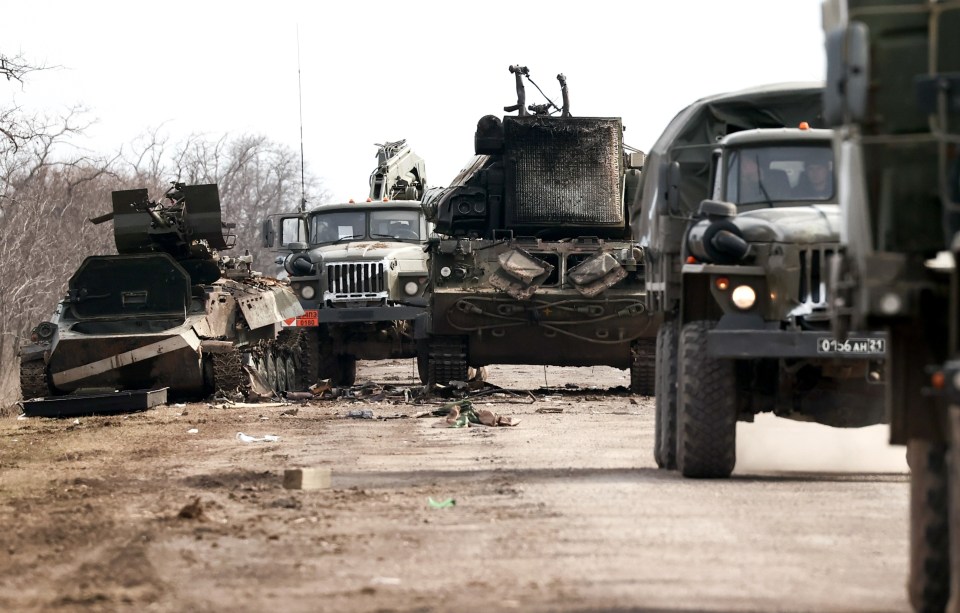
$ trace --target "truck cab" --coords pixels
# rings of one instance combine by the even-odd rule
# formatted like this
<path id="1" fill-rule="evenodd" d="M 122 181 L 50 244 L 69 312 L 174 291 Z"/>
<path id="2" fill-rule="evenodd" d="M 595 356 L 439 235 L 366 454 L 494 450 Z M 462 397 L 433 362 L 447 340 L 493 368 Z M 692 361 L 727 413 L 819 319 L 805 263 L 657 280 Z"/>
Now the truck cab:
<path id="1" fill-rule="evenodd" d="M 308 210 L 274 215 L 265 220 L 263 230 L 264 245 L 278 254 L 288 280 L 304 310 L 304 315 L 282 323 L 291 342 L 302 346 L 299 374 L 308 383 L 328 378 L 332 385 L 348 386 L 355 382 L 357 359 L 413 358 L 417 355 L 414 337 L 415 323 L 425 315 L 429 285 L 427 242 L 433 233 L 433 224 L 425 219 L 419 201 L 426 186 L 423 160 L 411 152 L 403 140 L 379 146 L 378 165 L 370 176 L 370 195 L 366 201 L 324 204 Z"/>
<path id="2" fill-rule="evenodd" d="M 668 322 L 657 360 L 663 373 L 675 372 L 676 388 L 663 381 L 664 397 L 658 399 L 660 462 L 693 477 L 727 477 L 734 468 L 736 421 L 750 421 L 760 412 L 838 427 L 857 427 L 882 423 L 882 363 L 887 348 L 883 332 L 854 333 L 841 343 L 830 332 L 827 283 L 830 261 L 839 248 L 840 215 L 834 170 L 833 132 L 805 127 L 743 130 L 723 137 L 713 150 L 709 194 L 689 223 L 682 243 L 681 296 L 678 317 Z"/>

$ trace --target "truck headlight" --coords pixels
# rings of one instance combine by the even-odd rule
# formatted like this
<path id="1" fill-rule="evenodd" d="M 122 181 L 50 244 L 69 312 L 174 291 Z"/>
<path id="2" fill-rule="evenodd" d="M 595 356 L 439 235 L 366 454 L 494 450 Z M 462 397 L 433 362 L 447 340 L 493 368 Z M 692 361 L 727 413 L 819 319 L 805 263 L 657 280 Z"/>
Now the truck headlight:
<path id="1" fill-rule="evenodd" d="M 746 310 L 752 307 L 756 301 L 756 293 L 754 289 L 747 285 L 738 285 L 733 291 L 731 295 L 731 300 L 736 307 L 742 310 Z"/>
<path id="2" fill-rule="evenodd" d="M 308 284 L 303 286 L 300 292 L 301 295 L 304 299 L 309 300 L 313 299 L 316 293 L 314 287 Z"/>
<path id="3" fill-rule="evenodd" d="M 416 295 L 419 291 L 419 285 L 414 281 L 408 281 L 404 286 L 404 291 L 407 295 L 412 296 Z"/>

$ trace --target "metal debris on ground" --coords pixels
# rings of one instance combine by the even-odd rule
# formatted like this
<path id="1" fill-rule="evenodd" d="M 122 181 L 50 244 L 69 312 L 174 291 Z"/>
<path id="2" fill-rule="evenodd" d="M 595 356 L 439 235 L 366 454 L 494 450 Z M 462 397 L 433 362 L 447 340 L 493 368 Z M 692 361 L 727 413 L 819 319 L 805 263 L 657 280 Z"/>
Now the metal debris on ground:
<path id="1" fill-rule="evenodd" d="M 112 391 L 105 393 L 77 393 L 54 397 L 43 397 L 19 403 L 25 416 L 32 417 L 68 417 L 112 413 L 124 413 L 141 411 L 167 403 L 167 387 L 151 390 L 138 390 Z"/>
<path id="2" fill-rule="evenodd" d="M 515 426 L 520 423 L 518 419 L 500 415 L 488 409 L 475 409 L 469 399 L 448 403 L 434 411 L 429 413 L 434 416 L 441 416 L 445 418 L 434 427 L 444 427 L 459 428 L 475 426 L 485 426 L 489 427 L 504 426 Z"/>
<path id="3" fill-rule="evenodd" d="M 535 413 L 548 414 L 563 413 L 564 409 L 557 407 L 543 407 L 535 410 Z"/>
<path id="4" fill-rule="evenodd" d="M 374 419 L 373 411 L 368 409 L 362 410 L 352 410 L 347 413 L 346 417 L 354 419 Z"/>

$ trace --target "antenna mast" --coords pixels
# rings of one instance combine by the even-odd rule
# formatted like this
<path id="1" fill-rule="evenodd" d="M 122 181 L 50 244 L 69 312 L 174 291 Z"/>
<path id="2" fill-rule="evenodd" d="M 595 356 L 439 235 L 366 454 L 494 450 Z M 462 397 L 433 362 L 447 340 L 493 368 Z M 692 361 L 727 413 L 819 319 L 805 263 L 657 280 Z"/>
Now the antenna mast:
<path id="1" fill-rule="evenodd" d="M 299 32 L 299 23 L 296 27 L 298 78 L 298 98 L 299 108 L 300 130 L 301 169 L 301 199 L 299 208 L 299 212 L 304 212 L 306 207 L 305 188 L 305 170 L 303 134 L 302 105 L 302 89 L 301 78 L 300 55 Z"/>

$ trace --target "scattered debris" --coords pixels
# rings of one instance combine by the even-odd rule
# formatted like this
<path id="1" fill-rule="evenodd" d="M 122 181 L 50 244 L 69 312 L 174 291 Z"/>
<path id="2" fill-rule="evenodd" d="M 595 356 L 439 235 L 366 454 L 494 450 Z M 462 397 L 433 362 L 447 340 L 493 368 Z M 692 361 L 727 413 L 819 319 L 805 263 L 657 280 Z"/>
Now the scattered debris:
<path id="1" fill-rule="evenodd" d="M 295 416 L 299 413 L 299 408 L 297 407 L 292 407 L 294 408 L 287 409 L 281 412 L 280 415 L 283 416 Z"/>
<path id="2" fill-rule="evenodd" d="M 311 468 L 288 469 L 284 471 L 283 487 L 287 489 L 299 489 L 303 490 L 326 489 L 330 488 L 331 484 L 331 472 L 330 468 L 324 467 L 313 467 Z"/>
<path id="3" fill-rule="evenodd" d="M 345 417 L 356 419 L 374 419 L 374 415 L 372 410 L 366 409 L 361 410 L 352 410 L 347 413 Z"/>
<path id="4" fill-rule="evenodd" d="M 187 519 L 203 521 L 205 518 L 204 506 L 199 496 L 192 501 L 186 505 L 178 512 L 177 517 L 181 519 Z"/>
<path id="5" fill-rule="evenodd" d="M 253 437 L 241 432 L 237 432 L 236 439 L 240 441 L 245 443 L 260 442 L 278 442 L 280 439 L 280 437 L 276 435 L 265 435 L 261 437 Z"/>
<path id="6" fill-rule="evenodd" d="M 543 407 L 535 410 L 535 413 L 547 414 L 554 413 L 563 413 L 564 409 L 557 407 Z"/>
<path id="7" fill-rule="evenodd" d="M 311 392 L 286 392 L 285 397 L 288 400 L 301 400 L 306 401 L 315 399 L 316 396 Z"/>
<path id="8" fill-rule="evenodd" d="M 167 387 L 154 390 L 132 390 L 90 394 L 71 394 L 63 396 L 47 397 L 24 401 L 20 403 L 24 414 L 28 416 L 53 417 L 72 417 L 97 414 L 133 412 L 144 410 L 167 403 Z"/>
<path id="9" fill-rule="evenodd" d="M 192 428 L 186 431 L 189 434 L 198 434 L 199 432 L 200 431 L 196 428 Z"/>
<path id="10" fill-rule="evenodd" d="M 431 497 L 428 497 L 428 502 L 431 507 L 436 509 L 443 508 L 448 508 L 453 507 L 457 504 L 454 498 L 448 498 L 439 502 L 435 500 Z"/>
<path id="11" fill-rule="evenodd" d="M 455 428 L 459 428 L 479 425 L 492 427 L 499 426 L 515 426 L 519 424 L 519 420 L 509 417 L 499 415 L 488 409 L 476 410 L 470 400 L 463 400 L 455 402 L 448 403 L 429 414 L 436 416 L 445 416 L 444 420 L 436 425 Z"/>

